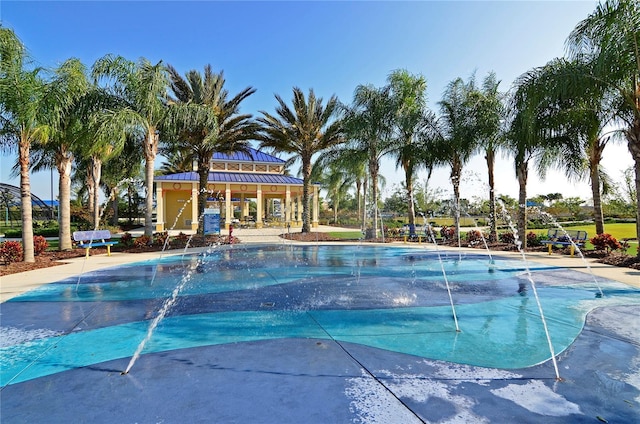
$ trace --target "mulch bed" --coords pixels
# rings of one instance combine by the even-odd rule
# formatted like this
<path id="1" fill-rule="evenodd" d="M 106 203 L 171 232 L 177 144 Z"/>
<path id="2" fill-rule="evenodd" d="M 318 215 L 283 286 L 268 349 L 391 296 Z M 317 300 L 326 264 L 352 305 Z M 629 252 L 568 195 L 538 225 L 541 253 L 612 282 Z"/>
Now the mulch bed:
<path id="1" fill-rule="evenodd" d="M 69 251 L 47 251 L 37 256 L 34 263 L 19 262 L 0 265 L 0 276 L 55 266 L 63 264 L 65 259 L 85 256 L 85 249 L 77 248 Z M 640 270 L 640 257 L 616 252 L 609 253 L 602 251 L 583 251 L 584 257 L 597 258 L 600 263 Z M 292 240 L 309 242 L 324 241 L 346 241 L 343 239 L 332 237 L 325 233 L 311 232 L 309 233 L 297 233 L 283 234 L 281 237 Z M 194 236 L 189 243 L 189 247 L 202 247 L 219 243 L 228 244 L 228 238 L 223 236 Z M 120 245 L 112 246 L 112 252 L 140 253 L 147 252 L 157 252 L 162 250 L 162 246 L 155 245 L 138 247 L 128 247 Z M 492 243 L 488 246 L 491 251 L 515 251 L 516 247 L 512 244 L 498 243 Z M 172 240 L 166 250 L 182 249 L 185 247 L 185 240 Z M 100 247 L 91 249 L 91 255 L 107 254 L 106 248 Z M 555 250 L 555 254 L 569 254 L 569 248 Z M 530 251 L 547 251 L 545 246 L 526 249 Z M 484 245 L 480 244 L 473 247 L 484 249 Z M 233 243 L 240 243 L 238 239 L 234 237 Z M 379 242 L 383 240 L 362 240 L 368 242 L 374 241 Z M 393 239 L 385 239 L 387 243 Z"/>

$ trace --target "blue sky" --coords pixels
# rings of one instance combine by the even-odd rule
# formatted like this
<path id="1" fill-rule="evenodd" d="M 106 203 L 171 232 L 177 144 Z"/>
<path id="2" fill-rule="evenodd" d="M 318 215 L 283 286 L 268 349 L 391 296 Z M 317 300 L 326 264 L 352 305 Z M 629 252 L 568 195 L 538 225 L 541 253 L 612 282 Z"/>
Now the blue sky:
<path id="1" fill-rule="evenodd" d="M 447 83 L 458 77 L 468 78 L 474 71 L 479 80 L 493 70 L 501 81 L 501 90 L 507 91 L 518 76 L 530 69 L 564 54 L 564 43 L 571 30 L 595 8 L 596 1 L 474 1 L 350 2 L 194 1 L 23 1 L 1 0 L 0 8 L 1 23 L 16 32 L 39 65 L 53 67 L 71 57 L 78 57 L 88 66 L 108 52 L 135 60 L 143 56 L 154 63 L 162 59 L 183 73 L 193 68 L 202 71 L 207 63 L 217 70 L 224 70 L 228 88 L 232 94 L 250 85 L 258 91 L 243 104 L 242 111 L 258 115 L 260 110 L 273 112 L 275 105 L 274 93 L 289 101 L 293 85 L 306 90 L 310 88 L 325 99 L 334 94 L 349 104 L 357 84 L 383 85 L 391 70 L 403 68 L 426 77 L 429 106 L 435 110 Z M 551 173 L 543 183 L 532 176 L 528 189 L 529 196 L 560 191 L 565 196 L 590 197 L 587 181 L 572 184 L 559 174 Z M 467 180 L 462 186 L 462 196 L 471 198 L 484 190 L 486 167 L 482 158 L 477 156 L 467 167 Z M 632 164 L 625 145 L 609 147 L 605 153 L 605 165 L 614 179 L 619 179 L 621 170 Z M 498 164 L 497 193 L 518 197 L 512 159 L 506 158 Z M 33 174 L 33 193 L 45 199 L 50 197 L 50 172 Z M 390 161 L 385 161 L 382 171 L 387 180 L 386 193 L 403 178 Z M 447 170 L 443 168 L 435 173 L 430 184 L 451 193 Z M 18 180 L 8 177 L 14 157 L 2 156 L 0 181 L 18 185 Z M 57 194 L 57 179 L 54 174 L 54 198 Z M 423 172 L 419 177 L 422 182 L 426 176 Z"/>

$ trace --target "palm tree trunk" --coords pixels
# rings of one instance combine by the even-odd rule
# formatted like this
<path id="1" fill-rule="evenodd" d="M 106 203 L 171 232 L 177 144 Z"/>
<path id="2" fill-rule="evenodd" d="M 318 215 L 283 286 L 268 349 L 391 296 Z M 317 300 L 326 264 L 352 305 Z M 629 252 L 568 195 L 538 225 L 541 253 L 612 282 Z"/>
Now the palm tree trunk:
<path id="1" fill-rule="evenodd" d="M 495 177 L 494 173 L 495 163 L 495 152 L 492 148 L 486 151 L 485 159 L 486 159 L 488 170 L 489 198 L 489 216 L 490 226 L 489 241 L 497 241 L 497 213 L 495 193 Z"/>
<path id="2" fill-rule="evenodd" d="M 460 193 L 459 188 L 461 176 L 462 167 L 459 161 L 455 161 L 452 165 L 451 173 L 450 177 L 452 182 L 454 195 L 454 206 L 453 204 L 454 212 L 454 227 L 455 231 L 454 238 L 457 238 L 459 242 L 460 230 Z"/>
<path id="3" fill-rule="evenodd" d="M 408 202 L 408 216 L 410 232 L 411 234 L 415 234 L 415 208 L 413 194 L 413 172 L 409 168 L 411 167 L 407 165 L 405 168 L 405 179 L 406 187 Z"/>
<path id="4" fill-rule="evenodd" d="M 591 164 L 590 169 L 591 189 L 592 193 L 594 214 L 594 221 L 596 229 L 596 234 L 604 234 L 604 221 L 601 198 L 600 189 L 600 179 L 598 165 Z"/>
<path id="5" fill-rule="evenodd" d="M 631 128 L 626 131 L 626 136 L 628 144 L 628 148 L 634 160 L 635 179 L 636 201 L 636 238 L 640 243 L 640 117 L 636 117 Z M 637 252 L 637 256 L 640 257 L 640 244 Z"/>
<path id="6" fill-rule="evenodd" d="M 30 142 L 22 137 L 19 143 L 20 188 L 21 192 L 21 208 L 22 230 L 23 262 L 35 262 L 33 235 L 32 203 L 30 187 L 30 176 L 29 172 L 30 164 Z"/>
<path id="7" fill-rule="evenodd" d="M 100 188 L 101 173 L 102 161 L 96 157 L 92 157 L 91 164 L 91 177 L 93 185 L 93 206 L 94 204 L 93 213 L 93 225 L 96 230 L 99 227 L 100 221 L 99 186 Z"/>
<path id="8" fill-rule="evenodd" d="M 209 165 L 209 158 L 201 157 L 198 160 L 199 189 L 197 201 L 198 203 L 197 207 L 198 213 L 198 226 L 197 233 L 200 235 L 204 235 L 204 222 L 203 218 L 204 212 L 206 205 L 208 196 L 207 187 L 208 183 Z"/>
<path id="9" fill-rule="evenodd" d="M 312 169 L 311 164 L 311 157 L 303 157 L 302 160 L 303 184 L 303 211 L 302 216 L 303 222 L 302 229 L 302 233 L 306 233 L 310 232 L 310 199 L 309 192 L 311 173 Z"/>
<path id="10" fill-rule="evenodd" d="M 87 210 L 92 217 L 94 212 L 95 206 L 94 202 L 95 200 L 94 193 L 96 189 L 93 182 L 91 164 L 89 163 L 86 170 L 87 196 L 88 194 L 87 206 Z"/>
<path id="11" fill-rule="evenodd" d="M 70 222 L 71 218 L 70 206 L 71 190 L 71 174 L 73 158 L 71 155 L 61 155 L 58 161 L 59 183 L 59 211 L 60 215 L 59 222 L 59 250 L 72 250 L 71 233 L 71 226 Z"/>
<path id="12" fill-rule="evenodd" d="M 524 161 L 516 165 L 516 172 L 519 185 L 519 201 L 517 221 L 517 230 L 522 249 L 527 247 L 526 239 L 527 219 L 526 192 L 526 188 L 528 176 L 528 162 Z"/>
<path id="13" fill-rule="evenodd" d="M 362 186 L 362 182 L 358 177 L 356 180 L 356 189 L 357 209 L 357 216 L 361 216 L 362 206 L 361 190 Z"/>
<path id="14" fill-rule="evenodd" d="M 156 132 L 155 127 L 151 127 L 148 132 L 145 142 L 144 148 L 145 164 L 145 187 L 146 191 L 145 196 L 145 230 L 144 234 L 149 237 L 152 237 L 154 229 L 153 222 L 153 189 L 154 167 L 155 158 L 157 154 L 158 142 L 159 136 Z M 207 164 L 207 176 L 208 174 L 208 162 Z M 204 187 L 206 188 L 206 183 Z"/>
<path id="15" fill-rule="evenodd" d="M 377 213 L 378 185 L 378 177 L 379 165 L 376 158 L 376 160 L 371 160 L 369 166 L 371 174 L 371 178 L 372 208 L 373 217 L 372 224 L 372 231 L 371 238 L 377 238 L 377 219 L 376 221 Z"/>
<path id="16" fill-rule="evenodd" d="M 112 221 L 112 225 L 116 228 L 119 224 L 119 189 L 117 184 L 111 191 L 112 201 L 111 200 L 113 213 Z"/>
<path id="17" fill-rule="evenodd" d="M 364 232 L 366 231 L 366 204 L 367 188 L 368 184 L 367 182 L 367 178 L 365 178 L 362 184 L 362 207 L 360 211 L 361 221 L 361 231 Z"/>

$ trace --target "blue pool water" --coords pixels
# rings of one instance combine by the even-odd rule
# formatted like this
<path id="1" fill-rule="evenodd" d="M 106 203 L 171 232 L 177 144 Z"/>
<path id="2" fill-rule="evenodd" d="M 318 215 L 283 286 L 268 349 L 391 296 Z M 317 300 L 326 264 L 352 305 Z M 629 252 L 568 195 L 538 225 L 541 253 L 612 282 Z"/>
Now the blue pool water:
<path id="1" fill-rule="evenodd" d="M 640 292 L 613 281 L 600 281 L 605 296 L 597 299 L 593 280 L 583 273 L 498 257 L 491 265 L 484 255 L 445 253 L 410 248 L 361 246 L 237 246 L 215 248 L 205 254 L 168 257 L 86 274 L 75 278 L 48 284 L 2 304 L 0 382 L 2 386 L 116 359 L 129 358 L 145 335 L 150 321 L 180 281 L 187 281 L 177 301 L 145 347 L 143 354 L 212 345 L 287 338 L 315 338 L 351 343 L 428 358 L 480 366 L 515 369 L 531 366 L 551 358 L 536 303 L 530 291 L 518 293 L 520 284 L 529 285 L 527 268 L 536 282 L 556 354 L 567 348 L 581 332 L 587 313 L 597 306 L 640 303 Z M 440 260 L 446 272 L 461 332 L 456 332 Z"/>

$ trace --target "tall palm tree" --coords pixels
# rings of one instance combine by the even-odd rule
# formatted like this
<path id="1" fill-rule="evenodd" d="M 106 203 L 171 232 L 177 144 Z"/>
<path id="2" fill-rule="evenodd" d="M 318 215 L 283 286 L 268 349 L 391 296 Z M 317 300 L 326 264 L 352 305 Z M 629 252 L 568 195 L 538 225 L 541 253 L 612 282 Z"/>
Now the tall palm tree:
<path id="1" fill-rule="evenodd" d="M 574 143 L 571 134 L 574 129 L 554 113 L 557 108 L 557 104 L 549 99 L 549 93 L 547 89 L 546 68 L 534 68 L 520 76 L 514 84 L 515 91 L 510 101 L 509 129 L 507 137 L 507 146 L 515 157 L 515 171 L 519 186 L 517 229 L 523 246 L 526 247 L 527 214 L 526 193 L 530 163 L 535 162 L 538 174 L 543 176 L 549 163 L 544 157 L 557 157 L 564 158 L 569 161 L 580 157 L 580 150 L 578 145 Z"/>
<path id="2" fill-rule="evenodd" d="M 357 206 L 357 215 L 361 221 L 361 229 L 363 232 L 366 227 L 366 222 L 365 201 L 367 193 L 368 167 L 367 167 L 369 158 L 366 151 L 349 148 L 345 144 L 337 146 L 318 159 L 314 167 L 322 169 L 334 166 L 340 169 L 345 176 L 345 180 L 350 180 L 355 186 L 355 191 Z"/>
<path id="3" fill-rule="evenodd" d="M 83 129 L 83 120 L 81 111 L 83 98 L 78 97 L 76 101 L 62 110 L 57 123 L 49 140 L 34 146 L 36 155 L 33 162 L 33 170 L 37 171 L 41 169 L 56 169 L 58 173 L 59 211 L 59 250 L 68 250 L 72 249 L 71 234 L 71 211 L 70 207 L 71 189 L 71 176 L 74 158 L 74 152 L 78 149 Z M 78 94 L 85 95 L 90 85 L 88 80 L 86 67 L 77 59 L 69 59 L 61 65 L 55 73 L 60 77 L 67 81 L 67 84 L 75 86 Z"/>
<path id="4" fill-rule="evenodd" d="M 355 152 L 363 152 L 369 160 L 367 165 L 371 180 L 371 188 L 373 211 L 373 221 L 371 237 L 376 237 L 377 231 L 378 201 L 380 159 L 393 150 L 394 146 L 392 134 L 393 128 L 394 110 L 389 91 L 389 87 L 377 88 L 371 85 L 359 85 L 355 90 L 351 106 L 346 108 L 344 123 L 346 137 L 348 141 L 347 148 Z"/>
<path id="5" fill-rule="evenodd" d="M 18 162 L 20 178 L 22 226 L 23 258 L 24 262 L 34 262 L 33 228 L 30 181 L 31 149 L 32 144 L 47 141 L 63 113 L 81 93 L 74 86 L 74 79 L 67 79 L 68 75 L 64 71 L 47 78 L 42 68 L 28 69 L 28 58 L 25 47 L 12 30 L 0 26 L 0 136 L 2 143 L 18 150 Z"/>
<path id="6" fill-rule="evenodd" d="M 490 72 L 484 79 L 481 87 L 471 93 L 471 99 L 473 106 L 473 116 L 479 150 L 483 152 L 487 165 L 489 192 L 489 215 L 490 227 L 489 236 L 491 240 L 497 240 L 497 213 L 495 191 L 495 157 L 503 142 L 504 123 L 506 118 L 506 111 L 504 105 L 504 95 L 498 91 L 499 84 L 495 72 Z"/>
<path id="7" fill-rule="evenodd" d="M 107 196 L 111 200 L 113 215 L 113 225 L 118 227 L 119 219 L 119 199 L 120 191 L 126 187 L 127 191 L 133 190 L 136 184 L 131 182 L 136 180 L 143 172 L 142 163 L 143 163 L 142 144 L 139 140 L 130 135 L 127 135 L 120 153 L 104 163 L 101 182 Z M 125 185 L 123 181 L 127 182 Z"/>
<path id="8" fill-rule="evenodd" d="M 147 60 L 142 58 L 136 63 L 119 56 L 108 55 L 97 60 L 93 67 L 94 78 L 98 81 L 106 81 L 109 92 L 122 100 L 121 106 L 113 110 L 110 125 L 113 129 L 117 126 L 133 133 L 143 132 L 142 144 L 145 161 L 145 235 L 151 236 L 154 230 L 152 218 L 153 210 L 153 181 L 155 164 L 160 138 L 159 129 L 164 119 L 166 111 L 167 91 L 169 84 L 167 69 L 161 61 L 154 65 Z"/>
<path id="9" fill-rule="evenodd" d="M 461 78 L 457 78 L 449 83 L 439 104 L 440 108 L 440 116 L 436 126 L 438 134 L 432 137 L 435 141 L 434 148 L 437 161 L 448 165 L 450 169 L 450 178 L 452 183 L 454 196 L 454 224 L 456 235 L 459 236 L 460 220 L 460 185 L 463 167 L 469 160 L 476 149 L 477 134 L 473 118 L 474 106 L 471 95 L 475 89 L 475 80 L 473 76 L 466 84 Z"/>
<path id="10" fill-rule="evenodd" d="M 167 124 L 175 129 L 175 149 L 188 152 L 186 156 L 193 161 L 197 161 L 199 178 L 198 215 L 202 217 L 208 195 L 206 191 L 210 163 L 213 153 L 231 153 L 237 151 L 247 151 L 248 141 L 255 138 L 258 127 L 250 114 L 240 114 L 240 103 L 256 91 L 253 87 L 247 87 L 231 98 L 224 86 L 225 80 L 223 72 L 215 74 L 209 64 L 204 68 L 204 76 L 195 70 L 187 72 L 184 79 L 172 66 L 168 66 L 173 96 L 170 100 L 169 117 Z M 198 233 L 204 233 L 203 222 L 199 220 Z"/>
<path id="11" fill-rule="evenodd" d="M 338 215 L 340 203 L 345 197 L 355 181 L 353 174 L 346 172 L 340 161 L 332 161 L 327 164 L 318 159 L 312 168 L 312 179 L 321 183 L 323 188 L 327 191 L 327 196 L 331 203 L 333 211 L 333 223 L 338 224 Z"/>
<path id="12" fill-rule="evenodd" d="M 571 58 L 585 58 L 593 65 L 586 74 L 594 83 L 603 85 L 605 91 L 616 98 L 618 106 L 616 115 L 624 124 L 628 148 L 634 160 L 636 192 L 640 192 L 640 35 L 640 3 L 635 0 L 607 0 L 598 4 L 595 10 L 575 27 L 567 41 Z M 636 203 L 636 235 L 640 241 L 640 195 Z M 640 257 L 640 248 L 637 253 Z"/>
<path id="13" fill-rule="evenodd" d="M 616 107 L 615 98 L 607 94 L 603 86 L 587 76 L 593 64 L 579 59 L 571 61 L 563 59 L 555 59 L 540 69 L 540 78 L 544 78 L 544 88 L 549 116 L 556 120 L 556 126 L 565 127 L 570 140 L 575 144 L 574 150 L 581 152 L 579 158 L 571 158 L 543 155 L 542 160 L 563 170 L 569 178 L 580 178 L 588 174 L 591 184 L 594 212 L 594 219 L 597 234 L 604 233 L 604 221 L 601 198 L 601 189 L 607 188 L 603 183 L 607 178 L 600 166 L 604 149 L 608 143 L 618 135 L 619 131 L 608 129 L 615 127 Z"/>
<path id="14" fill-rule="evenodd" d="M 261 141 L 260 148 L 269 148 L 276 152 L 295 154 L 300 159 L 303 181 L 303 217 L 302 233 L 310 232 L 310 200 L 309 191 L 311 183 L 311 177 L 313 156 L 343 142 L 343 134 L 340 120 L 336 119 L 339 113 L 339 103 L 336 96 L 331 96 L 324 106 L 322 98 L 317 98 L 312 88 L 306 97 L 300 88 L 294 86 L 293 91 L 292 109 L 285 103 L 279 95 L 275 95 L 278 104 L 275 115 L 260 110 L 263 116 L 257 119 L 262 126 L 258 139 Z"/>
<path id="15" fill-rule="evenodd" d="M 396 160 L 396 166 L 403 169 L 405 176 L 405 189 L 407 194 L 409 227 L 412 235 L 415 231 L 415 206 L 413 188 L 413 181 L 416 173 L 420 167 L 431 168 L 433 160 L 430 154 L 432 150 L 425 145 L 425 129 L 430 121 L 434 121 L 436 116 L 426 109 L 426 92 L 427 84 L 424 77 L 412 75 L 407 70 L 396 70 L 391 73 L 388 78 L 391 100 L 395 114 L 393 121 L 395 145 L 392 153 Z"/>

